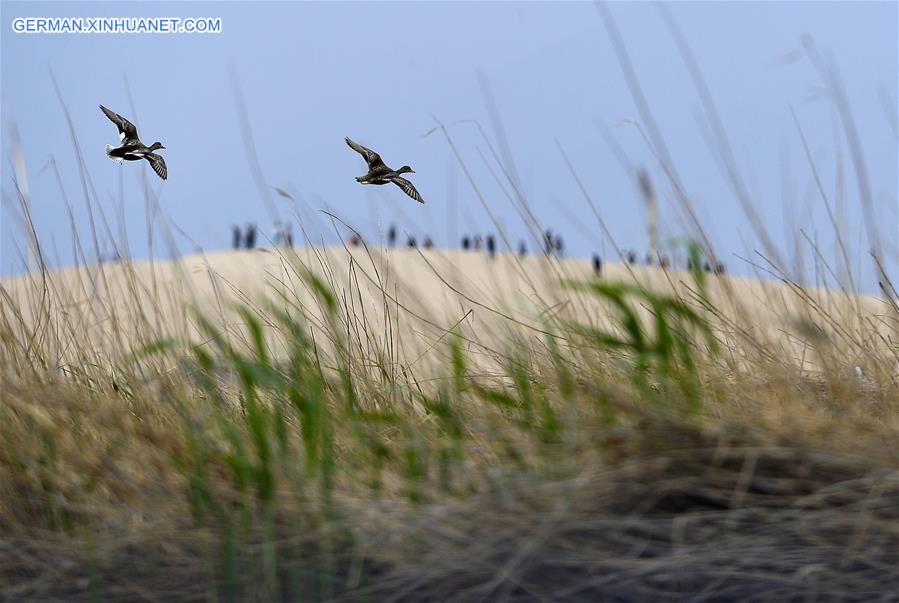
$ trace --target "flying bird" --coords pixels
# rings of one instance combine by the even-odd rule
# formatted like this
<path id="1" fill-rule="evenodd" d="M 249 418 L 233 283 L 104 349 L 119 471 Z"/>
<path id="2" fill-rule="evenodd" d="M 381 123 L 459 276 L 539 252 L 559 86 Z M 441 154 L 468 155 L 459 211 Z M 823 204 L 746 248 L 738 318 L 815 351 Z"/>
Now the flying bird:
<path id="1" fill-rule="evenodd" d="M 106 144 L 106 153 L 109 158 L 120 163 L 124 160 L 135 161 L 144 159 L 148 161 L 155 172 L 163 180 L 167 180 L 167 167 L 162 156 L 153 152 L 165 148 L 160 142 L 154 142 L 149 148 L 139 140 L 136 127 L 128 120 L 100 104 L 101 111 L 117 126 L 121 144 L 118 148 Z"/>
<path id="2" fill-rule="evenodd" d="M 423 199 L 411 182 L 400 176 L 405 173 L 415 173 L 413 169 L 406 164 L 397 170 L 393 170 L 386 165 L 377 153 L 345 137 L 346 144 L 363 157 L 368 167 L 368 172 L 362 176 L 356 177 L 356 181 L 363 184 L 383 185 L 389 183 L 396 184 L 407 195 L 419 203 L 424 203 Z"/>

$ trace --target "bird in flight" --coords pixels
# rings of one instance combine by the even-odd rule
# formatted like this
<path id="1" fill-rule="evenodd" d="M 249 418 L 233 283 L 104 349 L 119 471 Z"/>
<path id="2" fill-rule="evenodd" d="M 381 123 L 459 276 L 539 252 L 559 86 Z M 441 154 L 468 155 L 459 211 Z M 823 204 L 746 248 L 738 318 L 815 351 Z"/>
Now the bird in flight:
<path id="1" fill-rule="evenodd" d="M 411 182 L 400 176 L 405 173 L 415 173 L 413 169 L 406 164 L 397 170 L 393 170 L 386 165 L 377 153 L 345 137 L 346 144 L 363 157 L 368 167 L 368 172 L 362 176 L 356 177 L 356 181 L 363 184 L 383 185 L 389 183 L 394 183 L 406 194 L 419 203 L 424 203 L 423 199 Z"/>
<path id="2" fill-rule="evenodd" d="M 160 142 L 154 142 L 149 148 L 139 140 L 136 127 L 128 120 L 100 104 L 101 111 L 117 126 L 121 144 L 118 148 L 106 144 L 106 153 L 109 158 L 120 163 L 124 160 L 133 161 L 146 159 L 159 177 L 163 180 L 167 180 L 167 167 L 162 156 L 153 152 L 165 148 Z"/>

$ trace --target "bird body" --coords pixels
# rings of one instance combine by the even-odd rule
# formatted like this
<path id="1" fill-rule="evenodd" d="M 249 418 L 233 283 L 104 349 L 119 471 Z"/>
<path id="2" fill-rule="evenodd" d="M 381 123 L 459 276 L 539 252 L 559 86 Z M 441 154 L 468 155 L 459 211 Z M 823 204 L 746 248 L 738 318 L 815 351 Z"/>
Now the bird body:
<path id="1" fill-rule="evenodd" d="M 396 185 L 407 195 L 420 203 L 424 203 L 423 199 L 411 182 L 400 175 L 407 173 L 416 173 L 407 164 L 396 170 L 389 168 L 377 153 L 345 137 L 346 144 L 362 156 L 368 167 L 368 172 L 361 176 L 356 177 L 356 181 L 362 184 L 382 185 L 392 183 Z"/>
<path id="2" fill-rule="evenodd" d="M 162 156 L 153 151 L 166 148 L 158 141 L 148 147 L 139 140 L 136 127 L 128 120 L 100 104 L 101 111 L 117 126 L 121 144 L 118 148 L 106 144 L 106 155 L 116 162 L 146 160 L 161 179 L 167 179 L 167 167 Z"/>

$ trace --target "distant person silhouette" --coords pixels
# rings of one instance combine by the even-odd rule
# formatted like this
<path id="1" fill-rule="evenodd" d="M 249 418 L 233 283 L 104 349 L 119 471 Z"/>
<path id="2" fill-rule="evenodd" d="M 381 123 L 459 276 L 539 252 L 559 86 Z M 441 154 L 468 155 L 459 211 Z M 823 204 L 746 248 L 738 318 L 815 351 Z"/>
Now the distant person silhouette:
<path id="1" fill-rule="evenodd" d="M 488 253 L 491 258 L 495 257 L 496 249 L 495 237 L 491 234 L 486 236 L 486 245 Z"/>
<path id="2" fill-rule="evenodd" d="M 594 254 L 592 258 L 593 268 L 594 273 L 597 277 L 601 276 L 602 272 L 602 259 L 598 254 Z"/>
<path id="3" fill-rule="evenodd" d="M 410 236 L 407 242 L 407 246 L 410 248 L 416 248 L 417 244 L 416 240 L 414 236 Z"/>
<path id="4" fill-rule="evenodd" d="M 551 229 L 547 229 L 544 234 L 545 253 L 548 255 L 552 255 L 554 248 L 554 242 L 553 235 Z"/>
<path id="5" fill-rule="evenodd" d="M 235 224 L 232 224 L 232 248 L 236 250 L 236 249 L 240 249 L 242 240 L 241 230 L 239 226 Z"/>
<path id="6" fill-rule="evenodd" d="M 292 223 L 288 222 L 285 225 L 285 231 L 284 235 L 286 246 L 293 247 Z"/>
<path id="7" fill-rule="evenodd" d="M 393 247 L 396 242 L 396 235 L 397 237 L 396 226 L 392 223 L 388 230 L 387 236 L 388 246 Z"/>
<path id="8" fill-rule="evenodd" d="M 519 256 L 523 256 L 522 257 L 527 255 L 527 247 L 526 242 L 522 240 L 519 244 L 518 250 Z"/>
<path id="9" fill-rule="evenodd" d="M 284 244 L 284 231 L 282 223 L 279 221 L 275 221 L 273 225 L 273 230 L 272 243 L 273 247 L 278 247 Z"/>
<path id="10" fill-rule="evenodd" d="M 475 235 L 473 242 L 473 246 L 474 250 L 478 251 L 481 249 L 482 245 L 482 239 L 480 235 Z"/>
<path id="11" fill-rule="evenodd" d="M 257 228 L 254 223 L 247 223 L 244 238 L 244 245 L 246 249 L 253 249 L 255 246 Z"/>
<path id="12" fill-rule="evenodd" d="M 462 246 L 463 250 L 469 250 L 471 245 L 470 239 L 466 234 L 462 239 Z"/>
<path id="13" fill-rule="evenodd" d="M 637 260 L 637 256 L 635 252 L 631 250 L 627 252 L 626 256 L 627 262 L 628 264 L 632 265 L 636 264 Z"/>
<path id="14" fill-rule="evenodd" d="M 553 244 L 556 253 L 558 257 L 562 257 L 564 249 L 563 239 L 562 239 L 561 235 L 556 235 Z"/>
<path id="15" fill-rule="evenodd" d="M 423 243 L 423 247 L 427 249 L 431 249 L 434 245 L 432 240 L 430 236 L 426 236 L 424 239 Z"/>

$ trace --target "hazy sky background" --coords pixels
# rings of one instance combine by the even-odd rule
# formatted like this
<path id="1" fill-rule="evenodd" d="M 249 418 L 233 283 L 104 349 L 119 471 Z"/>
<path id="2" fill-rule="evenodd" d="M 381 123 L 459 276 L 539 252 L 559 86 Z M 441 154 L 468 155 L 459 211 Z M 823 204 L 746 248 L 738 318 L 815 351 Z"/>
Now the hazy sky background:
<path id="1" fill-rule="evenodd" d="M 336 234 L 318 209 L 327 207 L 377 242 L 392 221 L 420 239 L 429 233 L 439 245 L 458 246 L 461 234 L 495 230 L 440 133 L 422 137 L 439 119 L 446 124 L 482 194 L 514 243 L 529 234 L 490 171 L 500 172 L 470 119 L 477 119 L 497 144 L 478 73 L 488 80 L 524 191 L 540 222 L 564 234 L 568 255 L 613 254 L 557 147 L 563 147 L 620 246 L 646 250 L 643 206 L 632 176 L 600 133 L 605 126 L 632 165 L 647 167 L 660 196 L 663 239 L 683 234 L 673 189 L 632 121 L 641 121 L 599 11 L 593 3 L 250 3 L 28 3 L 2 2 L 2 13 L 2 274 L 21 271 L 23 241 L 10 149 L 17 132 L 25 160 L 34 223 L 53 264 L 73 262 L 72 236 L 63 196 L 47 160 L 55 159 L 88 259 L 94 256 L 78 164 L 68 128 L 50 76 L 52 69 L 71 117 L 99 207 L 118 239 L 123 224 L 132 256 L 148 257 L 147 219 L 169 226 L 181 252 L 228 248 L 231 223 L 257 222 L 269 236 L 274 218 L 255 182 L 243 139 L 231 73 L 238 75 L 264 180 L 276 213 L 295 222 L 293 203 L 273 193 L 275 186 L 294 192 L 307 233 L 317 241 L 335 242 Z M 895 128 L 897 87 L 897 4 L 893 2 L 699 2 L 668 4 L 704 73 L 754 205 L 782 255 L 793 265 L 798 227 L 820 243 L 822 254 L 834 258 L 834 238 L 826 208 L 816 189 L 789 108 L 794 107 L 856 266 L 865 275 L 865 289 L 875 291 L 855 172 L 835 107 L 813 65 L 799 52 L 803 33 L 812 36 L 824 56 L 838 68 L 861 139 L 874 199 L 874 212 L 894 276 L 897 259 L 897 141 Z M 718 252 L 732 271 L 747 272 L 741 257 L 761 247 L 722 170 L 719 152 L 708 145 L 708 119 L 674 40 L 655 4 L 613 3 L 609 7 L 682 182 Z M 11 21 L 18 16 L 209 16 L 223 18 L 222 34 L 25 35 L 11 32 Z M 114 126 L 98 111 L 100 102 L 133 120 L 146 144 L 161 140 L 170 175 L 163 183 L 144 162 L 119 166 L 105 158 L 104 145 L 118 142 Z M 378 151 L 390 166 L 409 164 L 418 172 L 410 176 L 428 204 L 416 205 L 396 187 L 362 187 L 352 179 L 365 171 L 361 158 L 343 144 L 345 135 Z M 158 197 L 158 213 L 147 212 L 143 177 Z M 109 238 L 98 223 L 100 247 L 111 253 Z M 169 254 L 157 238 L 157 256 Z"/>

